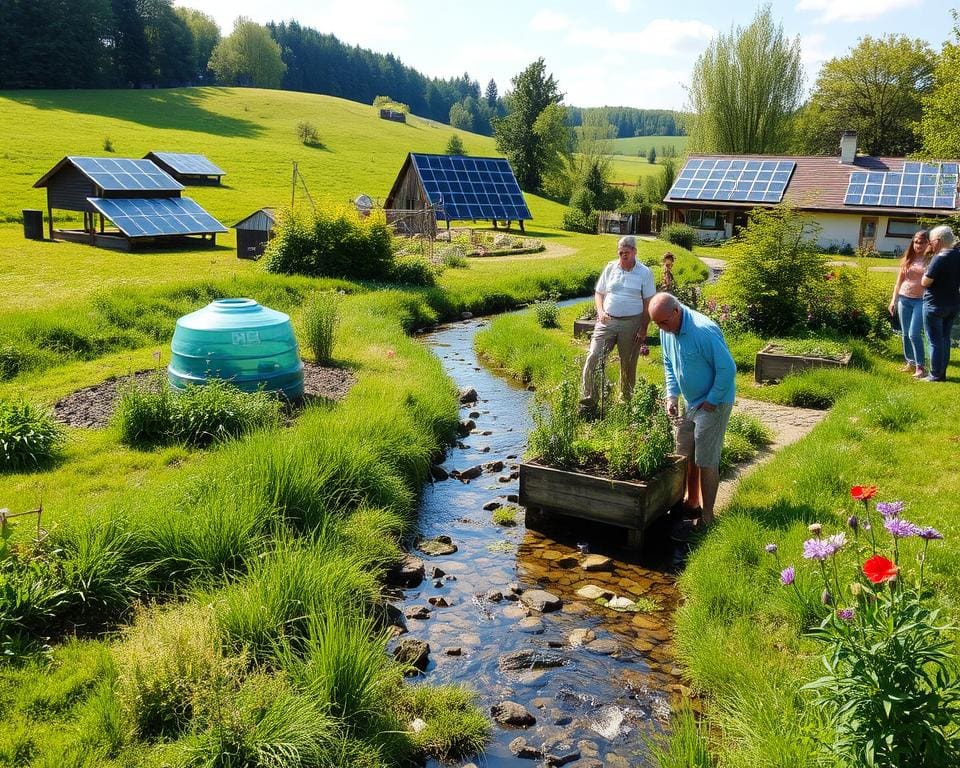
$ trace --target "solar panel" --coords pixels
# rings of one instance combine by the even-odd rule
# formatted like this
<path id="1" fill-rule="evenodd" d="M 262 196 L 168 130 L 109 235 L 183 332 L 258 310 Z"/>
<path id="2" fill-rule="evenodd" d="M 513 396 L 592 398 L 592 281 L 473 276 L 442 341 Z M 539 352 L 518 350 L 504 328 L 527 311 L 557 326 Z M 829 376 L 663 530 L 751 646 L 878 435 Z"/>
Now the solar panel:
<path id="1" fill-rule="evenodd" d="M 901 172 L 855 172 L 850 174 L 844 203 L 848 205 L 916 208 L 952 209 L 956 207 L 957 187 L 960 163 L 935 163 L 905 162 Z"/>
<path id="2" fill-rule="evenodd" d="M 777 203 L 781 201 L 796 164 L 794 161 L 778 160 L 715 158 L 698 158 L 689 160 L 678 175 L 668 194 L 670 198 L 693 200 Z"/>
<path id="3" fill-rule="evenodd" d="M 411 157 L 431 204 L 438 206 L 437 217 L 444 220 L 488 219 L 503 220 L 524 220 L 533 219 L 508 160 L 500 158 L 476 158 L 457 156 L 412 154 Z"/>
<path id="4" fill-rule="evenodd" d="M 108 191 L 178 191 L 185 188 L 150 160 L 140 159 L 77 157 L 69 157 L 70 161 L 103 190 Z"/>
<path id="5" fill-rule="evenodd" d="M 176 173 L 190 175 L 222 176 L 226 173 L 214 164 L 204 156 L 199 154 L 160 152 L 152 152 L 151 154 L 162 161 Z"/>
<path id="6" fill-rule="evenodd" d="M 124 234 L 131 238 L 177 235 L 210 234 L 228 231 L 225 227 L 205 211 L 192 199 L 182 198 L 126 199 L 88 198 L 89 202 Z"/>

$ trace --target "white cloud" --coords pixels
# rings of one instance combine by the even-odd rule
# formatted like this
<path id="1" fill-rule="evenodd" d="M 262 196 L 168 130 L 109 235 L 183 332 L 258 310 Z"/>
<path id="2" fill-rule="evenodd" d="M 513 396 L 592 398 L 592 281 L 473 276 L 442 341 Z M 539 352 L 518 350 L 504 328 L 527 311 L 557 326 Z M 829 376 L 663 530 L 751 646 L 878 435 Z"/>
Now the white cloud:
<path id="1" fill-rule="evenodd" d="M 686 98 L 685 85 L 689 83 L 690 67 L 670 68 L 656 67 L 612 70 L 604 61 L 588 67 L 574 67 L 559 74 L 566 93 L 565 103 L 585 107 L 628 104 L 651 109 L 682 109 Z M 615 77 L 611 76 L 611 70 L 620 73 Z"/>
<path id="2" fill-rule="evenodd" d="M 631 5 L 631 0 L 609 0 L 609 3 L 612 8 L 619 13 L 625 13 L 629 12 Z"/>
<path id="3" fill-rule="evenodd" d="M 640 57 L 655 55 L 677 55 L 686 56 L 699 54 L 704 44 L 714 37 L 716 29 L 700 21 L 685 21 L 666 19 L 658 19 L 650 22 L 638 31 L 614 31 L 604 27 L 597 27 L 586 29 L 574 29 L 569 32 L 567 40 L 570 44 L 605 50 L 617 50 L 631 52 Z"/>
<path id="4" fill-rule="evenodd" d="M 572 23 L 569 17 L 563 14 L 558 13 L 549 9 L 542 9 L 536 13 L 529 23 L 530 28 L 536 31 L 549 32 L 554 32 L 564 30 L 570 27 Z"/>
<path id="5" fill-rule="evenodd" d="M 858 22 L 876 18 L 895 10 L 919 5 L 921 0 L 799 0 L 795 7 L 799 11 L 811 11 L 819 14 L 817 21 L 823 23 L 836 21 L 845 22 Z"/>

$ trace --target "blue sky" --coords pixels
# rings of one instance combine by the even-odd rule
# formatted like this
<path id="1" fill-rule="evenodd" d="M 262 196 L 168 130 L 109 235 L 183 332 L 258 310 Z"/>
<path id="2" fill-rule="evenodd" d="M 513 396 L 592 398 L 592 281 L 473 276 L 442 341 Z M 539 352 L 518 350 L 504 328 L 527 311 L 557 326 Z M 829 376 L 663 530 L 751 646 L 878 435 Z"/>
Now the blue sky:
<path id="1" fill-rule="evenodd" d="M 195 8 L 212 16 L 227 35 L 239 15 L 260 23 L 293 19 L 349 43 L 384 53 L 392 52 L 406 64 L 432 76 L 448 77 L 467 72 L 484 87 L 492 76 L 503 94 L 510 86 L 510 78 L 540 56 L 566 94 L 565 103 L 578 106 L 622 105 L 646 108 L 682 109 L 686 102 L 685 89 L 695 60 L 716 33 L 749 23 L 759 4 L 740 0 L 675 0 L 669 3 L 628 0 L 563 1 L 548 3 L 520 0 L 482 0 L 478 2 L 396 0 L 175 0 L 175 4 Z M 773 12 L 789 37 L 800 36 L 808 87 L 812 86 L 822 61 L 846 54 L 861 36 L 900 33 L 928 41 L 935 51 L 950 36 L 953 24 L 948 0 L 790 0 L 773 4 Z"/>

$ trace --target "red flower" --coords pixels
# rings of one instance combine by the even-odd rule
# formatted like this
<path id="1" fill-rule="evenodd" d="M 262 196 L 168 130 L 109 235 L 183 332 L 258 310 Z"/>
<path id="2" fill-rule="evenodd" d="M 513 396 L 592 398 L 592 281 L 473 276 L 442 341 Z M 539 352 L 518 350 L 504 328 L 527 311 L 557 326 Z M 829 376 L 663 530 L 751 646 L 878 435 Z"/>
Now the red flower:
<path id="1" fill-rule="evenodd" d="M 872 583 L 877 584 L 890 581 L 896 578 L 898 571 L 898 567 L 890 560 L 880 555 L 875 555 L 867 560 L 863 565 L 863 571 L 866 576 Z"/>
<path id="2" fill-rule="evenodd" d="M 870 499 L 877 493 L 877 486 L 853 486 L 850 491 L 852 498 L 856 500 L 865 501 Z"/>

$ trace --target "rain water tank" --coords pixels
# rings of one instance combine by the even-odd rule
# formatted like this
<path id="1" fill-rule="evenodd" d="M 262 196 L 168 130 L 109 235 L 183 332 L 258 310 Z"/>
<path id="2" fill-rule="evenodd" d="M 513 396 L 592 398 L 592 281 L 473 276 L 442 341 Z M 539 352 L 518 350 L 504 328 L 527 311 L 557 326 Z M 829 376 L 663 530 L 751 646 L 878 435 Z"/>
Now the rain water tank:
<path id="1" fill-rule="evenodd" d="M 189 384 L 202 384 L 213 378 L 224 379 L 241 389 L 250 392 L 262 389 L 279 393 L 292 400 L 300 398 L 304 392 L 303 368 L 289 315 L 261 306 L 256 300 L 245 298 L 215 300 L 202 309 L 182 317 L 177 322 L 171 346 L 172 353 L 167 376 L 173 389 L 182 390 Z"/>

